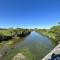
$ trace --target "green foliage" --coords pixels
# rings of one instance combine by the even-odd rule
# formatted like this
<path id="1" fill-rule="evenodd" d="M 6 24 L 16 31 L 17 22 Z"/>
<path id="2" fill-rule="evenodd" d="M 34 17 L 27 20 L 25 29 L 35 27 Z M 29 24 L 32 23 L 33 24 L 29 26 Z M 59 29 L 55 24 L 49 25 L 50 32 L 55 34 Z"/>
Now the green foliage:
<path id="1" fill-rule="evenodd" d="M 37 32 L 39 32 L 44 35 L 47 36 L 57 43 L 58 42 L 60 41 L 60 25 L 56 25 L 58 26 L 54 26 L 49 29 L 38 29 Z"/>

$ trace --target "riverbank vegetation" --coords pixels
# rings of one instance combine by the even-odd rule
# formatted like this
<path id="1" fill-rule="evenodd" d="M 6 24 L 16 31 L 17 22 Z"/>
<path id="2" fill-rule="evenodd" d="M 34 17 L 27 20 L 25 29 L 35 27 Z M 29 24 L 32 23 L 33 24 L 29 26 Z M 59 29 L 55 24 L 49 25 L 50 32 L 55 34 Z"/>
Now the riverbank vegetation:
<path id="1" fill-rule="evenodd" d="M 30 31 L 32 30 L 28 29 L 17 28 L 15 29 L 11 28 L 7 29 L 6 28 L 4 29 L 0 28 L 0 47 L 5 44 L 12 45 L 16 43 L 19 39 L 28 35 L 32 32 Z"/>
<path id="2" fill-rule="evenodd" d="M 4 57 L 11 49 L 13 49 L 16 44 L 21 41 L 25 39 L 22 38 L 24 38 L 30 34 L 32 30 L 31 29 L 27 29 L 17 28 L 16 29 L 10 28 L 9 29 L 3 28 L 5 29 L 0 28 L 0 56 L 1 54 L 0 58 Z"/>
<path id="3" fill-rule="evenodd" d="M 52 41 L 57 42 L 55 43 L 59 43 L 60 41 L 60 24 L 55 26 L 54 26 L 49 29 L 38 29 L 34 30 L 42 34 L 43 35 L 48 37 L 52 39 Z"/>
<path id="4" fill-rule="evenodd" d="M 28 48 L 19 49 L 20 48 L 13 50 L 15 45 L 19 42 L 25 39 L 22 39 L 31 33 L 31 31 L 35 31 L 43 35 L 49 37 L 53 41 L 57 43 L 60 41 L 60 25 L 57 25 L 50 28 L 50 29 L 35 29 L 35 30 L 32 30 L 32 29 L 22 29 L 22 28 L 16 28 L 17 29 L 9 28 L 9 29 L 0 29 L 0 50 L 1 50 L 0 52 L 0 54 L 2 54 L 3 58 L 5 54 L 5 60 L 10 60 L 10 58 L 13 58 L 17 53 L 22 53 L 24 56 L 28 57 L 28 60 L 30 59 L 30 60 L 36 60 L 39 59 L 37 58 L 38 53 L 36 54 L 36 58 L 35 57 L 34 54 L 32 54 L 32 52 Z M 9 50 L 12 50 L 9 52 Z M 12 54 L 9 53 L 12 52 Z M 1 50 L 1 48 L 3 49 Z M 2 54 L 2 52 L 4 53 Z M 40 51 L 40 50 L 37 50 Z M 17 50 L 19 50 L 17 51 Z M 3 51 L 1 52 L 1 51 Z M 40 47 L 40 46 L 39 46 Z M 7 54 L 8 53 L 8 54 Z M 40 57 L 40 56 L 39 57 Z"/>

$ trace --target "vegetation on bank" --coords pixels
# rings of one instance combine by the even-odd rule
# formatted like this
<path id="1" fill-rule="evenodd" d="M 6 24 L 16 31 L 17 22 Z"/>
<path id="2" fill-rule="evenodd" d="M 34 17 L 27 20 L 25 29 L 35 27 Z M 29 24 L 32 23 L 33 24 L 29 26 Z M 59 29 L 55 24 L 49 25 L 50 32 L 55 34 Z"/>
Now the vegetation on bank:
<path id="1" fill-rule="evenodd" d="M 49 29 L 36 29 L 36 31 L 44 35 L 45 36 L 46 36 L 52 39 L 52 41 L 57 42 L 55 43 L 59 43 L 60 41 L 60 25 L 55 25 L 57 26 L 54 26 Z"/>
<path id="2" fill-rule="evenodd" d="M 19 28 L 13 29 L 14 28 L 4 29 L 0 28 L 0 54 L 2 57 L 6 55 L 8 55 L 6 54 L 10 52 L 8 51 L 12 49 L 13 51 L 14 46 L 19 42 L 23 40 L 23 37 L 25 37 L 30 34 L 32 30 L 28 29 L 23 29 Z"/>
<path id="3" fill-rule="evenodd" d="M 4 42 L 2 41 L 8 41 L 5 43 L 9 48 L 13 48 L 13 47 L 16 43 L 20 41 L 20 38 L 24 37 L 28 35 L 29 35 L 32 30 L 26 29 L 16 28 L 18 29 L 9 28 L 11 29 L 0 29 L 0 40 L 1 44 L 0 42 L 0 48 L 4 46 Z M 46 36 L 52 39 L 52 41 L 56 42 L 57 44 L 60 40 L 60 25 L 56 25 L 58 26 L 54 26 L 49 29 L 36 29 L 34 30 L 44 35 L 45 36 Z M 36 59 L 32 53 L 28 48 L 23 48 L 19 50 L 19 48 L 17 53 L 17 51 L 12 49 L 14 51 L 11 51 L 15 53 L 13 54 L 8 53 L 10 54 L 5 56 L 8 58 L 6 58 L 4 59 L 11 60 L 10 58 L 15 57 L 13 56 L 20 52 L 21 53 L 27 57 L 29 58 L 27 59 L 34 60 Z M 22 40 L 23 40 L 23 39 L 22 38 Z M 5 53 L 5 52 L 4 51 L 4 53 Z M 37 55 L 36 54 L 36 56 L 37 56 Z M 9 57 L 7 57 L 7 56 L 8 56 Z"/>
<path id="4" fill-rule="evenodd" d="M 24 29 L 20 28 L 12 29 L 14 28 L 4 29 L 0 28 L 0 47 L 1 47 L 5 44 L 7 44 L 9 46 L 14 46 L 12 45 L 16 44 L 16 41 L 17 43 L 20 39 L 21 38 L 26 36 L 29 35 L 32 30 L 28 29 Z M 2 42 L 7 41 L 4 43 Z"/>

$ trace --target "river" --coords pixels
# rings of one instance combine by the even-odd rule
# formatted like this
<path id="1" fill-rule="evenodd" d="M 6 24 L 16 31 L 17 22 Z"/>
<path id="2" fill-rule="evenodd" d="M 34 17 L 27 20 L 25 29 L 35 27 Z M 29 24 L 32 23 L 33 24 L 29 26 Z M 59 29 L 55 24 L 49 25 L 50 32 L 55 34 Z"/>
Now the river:
<path id="1" fill-rule="evenodd" d="M 32 32 L 31 33 L 31 34 L 25 37 L 24 38 L 22 41 L 18 42 L 14 48 L 12 49 L 11 50 L 8 54 L 8 55 L 5 56 L 4 60 L 12 60 L 12 57 L 16 55 L 18 53 L 22 53 L 26 55 L 29 59 L 30 60 L 40 60 L 47 54 L 55 47 L 55 44 L 56 43 L 52 42 L 52 40 L 51 40 L 45 36 L 41 35 L 41 34 L 34 31 Z"/>

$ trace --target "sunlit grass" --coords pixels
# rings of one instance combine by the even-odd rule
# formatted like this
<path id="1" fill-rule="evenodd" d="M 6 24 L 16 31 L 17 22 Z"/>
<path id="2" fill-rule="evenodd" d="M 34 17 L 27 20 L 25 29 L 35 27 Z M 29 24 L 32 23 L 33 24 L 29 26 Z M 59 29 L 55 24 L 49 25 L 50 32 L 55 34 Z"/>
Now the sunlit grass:
<path id="1" fill-rule="evenodd" d="M 0 34 L 5 35 L 10 35 L 10 31 L 8 30 L 0 30 Z"/>
<path id="2" fill-rule="evenodd" d="M 14 46 L 14 41 L 13 40 L 9 40 L 6 44 L 9 46 L 7 47 L 11 47 L 10 48 Z"/>
<path id="3" fill-rule="evenodd" d="M 3 43 L 0 43 L 0 48 L 2 48 L 4 46 Z"/>

